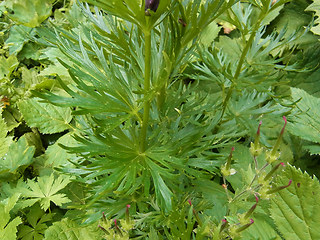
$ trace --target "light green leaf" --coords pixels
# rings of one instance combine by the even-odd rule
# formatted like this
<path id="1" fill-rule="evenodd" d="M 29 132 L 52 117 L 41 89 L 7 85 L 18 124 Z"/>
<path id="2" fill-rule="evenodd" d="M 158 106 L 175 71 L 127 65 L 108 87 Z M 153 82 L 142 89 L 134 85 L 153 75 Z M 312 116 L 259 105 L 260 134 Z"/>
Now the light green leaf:
<path id="1" fill-rule="evenodd" d="M 212 23 L 205 27 L 200 36 L 200 40 L 199 38 L 200 43 L 206 46 L 207 47 L 211 44 L 218 35 L 219 31 L 220 31 L 221 27 L 218 26 L 216 22 L 212 22 Z"/>
<path id="2" fill-rule="evenodd" d="M 14 69 L 19 65 L 19 61 L 17 59 L 14 55 L 12 55 L 7 58 L 4 56 L 0 56 L 0 80 L 6 77 L 9 78 Z"/>
<path id="3" fill-rule="evenodd" d="M 266 221 L 266 216 L 262 215 L 256 215 L 254 218 L 254 224 L 251 226 L 241 234 L 241 239 L 260 240 L 280 240 L 282 239 L 278 234 L 274 228 Z"/>
<path id="4" fill-rule="evenodd" d="M 0 217 L 1 215 L 0 222 L 0 239 L 6 239 L 11 240 L 16 239 L 17 226 L 22 223 L 20 217 L 17 217 L 10 222 L 10 212 L 16 203 L 18 199 L 20 194 L 15 194 L 11 197 L 6 199 L 0 203 Z"/>
<path id="5" fill-rule="evenodd" d="M 38 26 L 51 15 L 51 11 L 52 7 L 51 0 L 15 0 L 13 4 L 12 5 L 12 9 L 15 13 L 10 15 L 10 18 L 18 23 L 28 27 L 36 27 Z"/>
<path id="6" fill-rule="evenodd" d="M 7 128 L 8 131 L 12 131 L 14 128 L 18 127 L 21 123 L 18 119 L 22 118 L 20 112 L 16 109 L 11 112 L 7 111 L 3 111 L 2 114 L 2 116 L 5 122 L 6 122 Z"/>
<path id="7" fill-rule="evenodd" d="M 291 122 L 288 123 L 288 129 L 292 135 L 298 136 L 306 140 L 314 142 L 320 143 L 320 114 L 318 110 L 320 103 L 320 99 L 312 96 L 303 90 L 296 88 L 291 88 L 293 101 L 301 100 L 297 104 L 297 108 L 303 113 L 299 114 L 295 114 L 290 118 Z"/>
<path id="8" fill-rule="evenodd" d="M 221 36 L 220 35 L 219 40 L 215 45 L 218 49 L 222 49 L 225 54 L 234 59 L 239 59 L 241 55 L 242 51 L 241 46 L 241 42 L 240 38 L 235 38 L 231 39 L 230 37 L 226 36 Z"/>
<path id="9" fill-rule="evenodd" d="M 315 20 L 314 25 L 311 29 L 311 31 L 315 34 L 320 35 L 320 1 L 318 0 L 313 0 L 313 3 L 306 8 L 306 11 L 311 11 L 315 12 L 315 16 L 317 17 Z"/>
<path id="10" fill-rule="evenodd" d="M 276 182 L 277 186 L 287 185 L 290 179 L 294 182 L 289 187 L 279 191 L 271 201 L 271 215 L 278 229 L 284 238 L 288 240 L 316 240 L 320 239 L 320 231 L 318 230 L 320 225 L 320 206 L 318 202 L 320 198 L 320 187 L 319 180 L 315 177 L 311 178 L 307 173 L 303 173 L 298 169 L 290 165 L 288 165 L 283 173 Z"/>
<path id="11" fill-rule="evenodd" d="M 46 166 L 50 166 L 51 168 L 61 166 L 59 165 L 69 164 L 68 160 L 73 160 L 77 157 L 76 156 L 75 154 L 67 153 L 69 152 L 58 145 L 61 144 L 69 147 L 71 147 L 76 145 L 76 141 L 70 134 L 66 134 L 60 138 L 52 145 L 48 147 L 45 153 L 45 164 Z"/>
<path id="12" fill-rule="evenodd" d="M 9 52 L 10 56 L 12 54 L 17 55 L 22 49 L 26 42 L 27 43 L 29 41 L 29 37 L 32 33 L 32 28 L 27 27 L 22 25 L 15 25 L 10 28 L 10 32 L 9 37 L 5 42 L 6 45 L 9 46 Z"/>
<path id="13" fill-rule="evenodd" d="M 28 180 L 26 188 L 21 191 L 23 197 L 29 199 L 22 202 L 22 207 L 30 206 L 39 201 L 41 208 L 46 211 L 50 206 L 50 202 L 52 202 L 58 206 L 60 206 L 71 201 L 63 194 L 56 194 L 61 190 L 70 182 L 70 178 L 66 176 L 61 175 L 55 179 L 53 173 L 49 176 L 37 177 L 37 181 L 33 180 Z"/>
<path id="14" fill-rule="evenodd" d="M 6 124 L 2 118 L 0 116 L 0 143 L 1 141 L 0 150 L 0 158 L 6 153 L 7 153 L 9 146 L 12 142 L 12 139 L 10 137 L 6 137 L 8 130 Z"/>
<path id="15" fill-rule="evenodd" d="M 45 231 L 45 240 L 57 240 L 55 239 L 64 240 L 94 240 L 101 239 L 102 237 L 100 232 L 96 226 L 97 225 L 91 226 L 80 226 L 73 221 L 68 219 L 62 219 L 62 221 L 58 222 L 56 222 Z"/>
<path id="16" fill-rule="evenodd" d="M 35 150 L 35 146 L 28 146 L 27 139 L 26 141 L 25 135 L 18 140 L 18 142 L 14 142 L 9 146 L 9 150 L 7 154 L 4 157 L 0 158 L 0 172 L 5 172 L 10 171 L 8 172 L 14 173 L 21 166 L 25 166 L 31 164 Z"/>
<path id="17" fill-rule="evenodd" d="M 312 155 L 320 155 L 320 145 L 306 145 L 308 146 L 303 146 L 303 149 L 305 149 Z"/>
<path id="18" fill-rule="evenodd" d="M 20 101 L 18 104 L 19 108 L 23 115 L 25 120 L 30 127 L 37 127 L 42 133 L 49 134 L 61 132 L 69 128 L 69 123 L 72 119 L 71 112 L 70 108 L 63 108 L 54 106 L 50 104 L 40 102 L 35 99 L 27 99 L 29 100 Z"/>
<path id="19" fill-rule="evenodd" d="M 29 69 L 25 67 L 21 67 L 23 68 L 18 69 L 20 70 L 21 69 L 22 79 L 22 80 L 24 84 L 24 88 L 27 90 L 29 90 L 33 88 L 36 84 L 40 83 L 42 79 L 38 76 L 38 71 L 35 69 Z"/>

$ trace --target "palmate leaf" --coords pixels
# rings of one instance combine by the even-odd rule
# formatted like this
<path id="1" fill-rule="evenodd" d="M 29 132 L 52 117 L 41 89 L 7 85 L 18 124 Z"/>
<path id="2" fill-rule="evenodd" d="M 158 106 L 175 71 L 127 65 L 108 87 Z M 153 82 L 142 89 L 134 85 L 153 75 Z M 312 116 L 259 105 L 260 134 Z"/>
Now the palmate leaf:
<path id="1" fill-rule="evenodd" d="M 318 0 L 313 0 L 313 3 L 306 8 L 305 11 L 311 11 L 315 12 L 316 17 L 317 17 L 314 23 L 314 25 L 311 29 L 311 31 L 315 34 L 320 35 L 320 1 Z"/>
<path id="2" fill-rule="evenodd" d="M 0 202 L 0 217 L 1 215 L 0 222 L 0 239 L 16 239 L 17 226 L 22 223 L 20 217 L 17 217 L 11 221 L 10 220 L 10 212 L 18 200 L 20 194 L 17 193 L 12 196 Z"/>
<path id="3" fill-rule="evenodd" d="M 278 230 L 286 240 L 315 240 L 320 239 L 320 233 L 318 230 L 320 223 L 320 215 L 318 214 L 320 210 L 320 206 L 318 203 L 320 196 L 320 187 L 319 180 L 315 177 L 311 178 L 306 172 L 304 173 L 300 170 L 290 165 L 289 164 L 277 181 L 277 185 L 287 185 L 289 180 L 294 180 L 291 186 L 280 191 L 279 191 L 271 201 L 271 207 L 270 211 Z"/>
<path id="4" fill-rule="evenodd" d="M 65 145 L 70 146 L 76 145 L 75 141 L 70 134 L 66 134 L 57 140 L 54 144 L 49 146 L 43 156 L 45 161 L 45 166 L 48 167 L 52 168 L 57 167 L 61 165 L 70 165 L 70 161 L 69 163 L 68 160 L 72 161 L 76 159 L 76 155 L 68 153 L 66 150 L 59 146 L 61 144 Z"/>
<path id="5" fill-rule="evenodd" d="M 320 99 L 308 94 L 308 93 L 301 89 L 295 88 L 291 88 L 292 95 L 293 101 L 299 101 L 297 104 L 297 108 L 302 112 L 300 113 L 298 112 L 290 118 L 290 121 L 287 128 L 290 132 L 292 134 L 306 140 L 313 142 L 320 143 L 320 114 L 318 110 L 319 109 Z"/>
<path id="6" fill-rule="evenodd" d="M 19 62 L 15 55 L 11 55 L 7 58 L 4 56 L 0 56 L 0 63 L 1 61 L 0 68 L 0 82 L 1 84 L 1 80 L 6 77 L 9 78 L 11 74 L 14 70 L 19 64 Z"/>
<path id="7" fill-rule="evenodd" d="M 38 101 L 40 99 L 30 99 L 18 102 L 19 109 L 23 115 L 25 120 L 29 127 L 37 127 L 41 133 L 47 134 L 58 133 L 68 129 L 69 127 L 69 122 L 72 120 L 71 111 L 69 108 L 65 108 L 57 107 L 47 103 L 43 103 Z"/>
<path id="8" fill-rule="evenodd" d="M 34 30 L 31 28 L 21 25 L 15 25 L 10 28 L 10 34 L 8 38 L 5 42 L 9 47 L 9 53 L 15 55 L 16 55 L 22 50 L 24 46 L 29 40 L 30 35 L 34 35 Z"/>
<path id="9" fill-rule="evenodd" d="M 82 154 L 89 164 L 86 166 L 76 165 L 77 169 L 69 168 L 61 168 L 62 171 L 79 175 L 79 180 L 88 186 L 92 194 L 88 200 L 88 207 L 100 200 L 111 198 L 121 195 L 123 199 L 130 198 L 133 193 L 141 189 L 144 196 L 149 198 L 151 193 L 155 190 L 158 202 L 165 210 L 170 210 L 171 206 L 172 191 L 170 188 L 176 184 L 172 181 L 176 175 L 172 173 L 178 166 L 182 167 L 181 159 L 170 156 L 172 152 L 156 147 L 150 147 L 144 154 L 140 154 L 137 136 L 135 136 L 135 131 L 118 128 L 107 135 L 86 136 L 86 138 L 75 137 L 78 142 L 78 146 L 74 147 L 64 147 L 70 151 Z M 111 210 L 106 214 L 112 214 L 118 202 L 111 205 Z M 104 203 L 104 209 L 108 207 L 109 203 Z M 90 149 L 90 153 L 86 153 L 84 149 Z M 121 203 L 121 209 L 126 203 Z"/>
<path id="10" fill-rule="evenodd" d="M 98 47 L 94 39 L 90 39 L 90 50 L 86 49 L 83 41 L 79 38 L 79 46 L 74 45 L 70 40 L 58 38 L 60 50 L 73 62 L 70 64 L 64 61 L 60 61 L 69 71 L 71 77 L 74 83 L 73 86 L 68 85 L 58 78 L 60 84 L 71 97 L 62 97 L 49 92 L 40 93 L 35 91 L 34 94 L 41 97 L 58 106 L 63 106 L 76 107 L 75 114 L 86 114 L 90 112 L 92 114 L 108 114 L 107 118 L 110 123 L 111 129 L 137 114 L 142 107 L 140 103 L 137 103 L 137 96 L 133 92 L 141 81 L 141 76 L 135 76 L 130 67 L 125 69 L 119 65 L 115 64 L 112 57 L 107 58 L 104 54 L 103 49 Z M 100 116 L 105 120 L 107 116 Z"/>
<path id="11" fill-rule="evenodd" d="M 16 142 L 14 142 L 10 145 L 8 153 L 1 158 L 0 159 L 0 173 L 5 172 L 15 173 L 17 169 L 21 166 L 26 166 L 30 164 L 33 160 L 34 153 L 35 151 L 35 147 L 33 146 L 28 146 L 28 144 L 25 136 L 23 136 Z"/>
<path id="12" fill-rule="evenodd" d="M 12 10 L 15 12 L 12 14 L 10 14 L 10 18 L 18 23 L 28 27 L 36 27 L 38 26 L 51 15 L 52 5 L 53 0 L 14 0 L 12 6 Z"/>
<path id="13" fill-rule="evenodd" d="M 37 181 L 29 179 L 26 184 L 25 187 L 19 188 L 22 197 L 25 198 L 21 205 L 22 208 L 33 205 L 34 203 L 39 202 L 42 209 L 46 211 L 50 206 L 50 202 L 52 202 L 58 206 L 60 206 L 71 201 L 63 194 L 59 194 L 58 192 L 63 189 L 66 185 L 70 183 L 70 177 L 61 175 L 57 178 L 54 177 L 54 173 L 49 176 L 45 176 L 39 177 L 38 176 Z"/>
<path id="14" fill-rule="evenodd" d="M 44 237 L 44 233 L 47 228 L 48 228 L 47 223 L 48 222 L 52 221 L 52 218 L 54 214 L 50 213 L 46 214 L 40 207 L 39 204 L 36 204 L 31 207 L 29 212 L 26 215 L 26 219 L 28 223 L 21 226 L 19 226 L 18 233 L 18 238 L 22 240 L 42 240 Z"/>
<path id="15" fill-rule="evenodd" d="M 102 231 L 98 230 L 98 228 L 96 225 L 92 226 L 81 226 L 79 225 L 75 222 L 71 220 L 65 218 L 60 221 L 56 222 L 45 231 L 45 235 L 44 240 L 58 240 L 56 239 L 63 240 L 93 240 L 102 239 Z"/>

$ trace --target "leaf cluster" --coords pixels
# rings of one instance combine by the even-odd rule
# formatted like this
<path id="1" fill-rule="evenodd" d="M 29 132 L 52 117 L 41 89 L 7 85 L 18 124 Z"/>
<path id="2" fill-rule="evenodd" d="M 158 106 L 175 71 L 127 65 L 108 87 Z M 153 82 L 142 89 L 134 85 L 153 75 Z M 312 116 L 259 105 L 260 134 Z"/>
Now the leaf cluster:
<path id="1" fill-rule="evenodd" d="M 1 197 L 0 209 L 4 218 L 0 231 L 0 235 L 10 239 L 215 239 L 317 239 L 316 225 L 320 222 L 309 210 L 316 206 L 313 195 L 319 194 L 318 180 L 309 176 L 319 168 L 313 157 L 319 155 L 319 125 L 317 109 L 319 85 L 316 80 L 319 68 L 317 58 L 318 46 L 317 25 L 312 25 L 312 10 L 318 15 L 316 1 L 312 4 L 303 1 L 271 0 L 226 1 L 218 0 L 161 0 L 157 11 L 145 10 L 145 1 L 135 0 L 113 1 L 91 0 L 79 2 L 69 1 L 35 1 L 7 0 L 0 3 L 0 108 L 0 179 Z M 281 120 L 282 115 L 288 118 L 285 135 Z M 280 161 L 285 163 L 285 169 L 279 171 Z M 288 16 L 298 20 L 287 22 Z M 304 174 L 297 167 L 308 171 Z"/>

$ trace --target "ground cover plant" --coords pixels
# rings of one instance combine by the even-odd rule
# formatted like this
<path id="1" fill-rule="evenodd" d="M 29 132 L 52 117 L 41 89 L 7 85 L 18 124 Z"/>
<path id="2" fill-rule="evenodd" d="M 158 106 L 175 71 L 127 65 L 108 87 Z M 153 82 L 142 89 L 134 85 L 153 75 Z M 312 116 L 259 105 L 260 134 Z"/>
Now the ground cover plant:
<path id="1" fill-rule="evenodd" d="M 319 1 L 293 0 L 125 0 L 121 1 L 97 0 L 78 1 L 56 0 L 0 0 L 0 104 L 1 108 L 0 133 L 0 239 L 60 239 L 64 240 L 137 239 L 266 239 L 320 239 L 319 224 L 320 197 L 319 174 L 320 135 L 319 110 L 320 84 Z"/>

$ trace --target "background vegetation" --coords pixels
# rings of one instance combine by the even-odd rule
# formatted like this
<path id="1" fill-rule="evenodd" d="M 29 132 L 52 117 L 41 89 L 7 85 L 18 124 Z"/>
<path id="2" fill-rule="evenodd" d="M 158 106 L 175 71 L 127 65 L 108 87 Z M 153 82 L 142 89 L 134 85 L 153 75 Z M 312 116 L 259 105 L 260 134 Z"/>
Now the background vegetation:
<path id="1" fill-rule="evenodd" d="M 144 1 L 136 0 L 113 1 L 103 0 L 90 0 L 82 2 L 55 0 L 1 0 L 0 5 L 0 203 L 0 239 L 64 239 L 68 240 L 125 239 L 289 239 L 320 239 L 320 233 L 317 229 L 320 223 L 318 200 L 320 196 L 319 176 L 320 132 L 319 111 L 320 83 L 319 0 L 250 0 L 244 1 L 202 0 L 160 0 L 159 6 L 147 9 Z"/>

